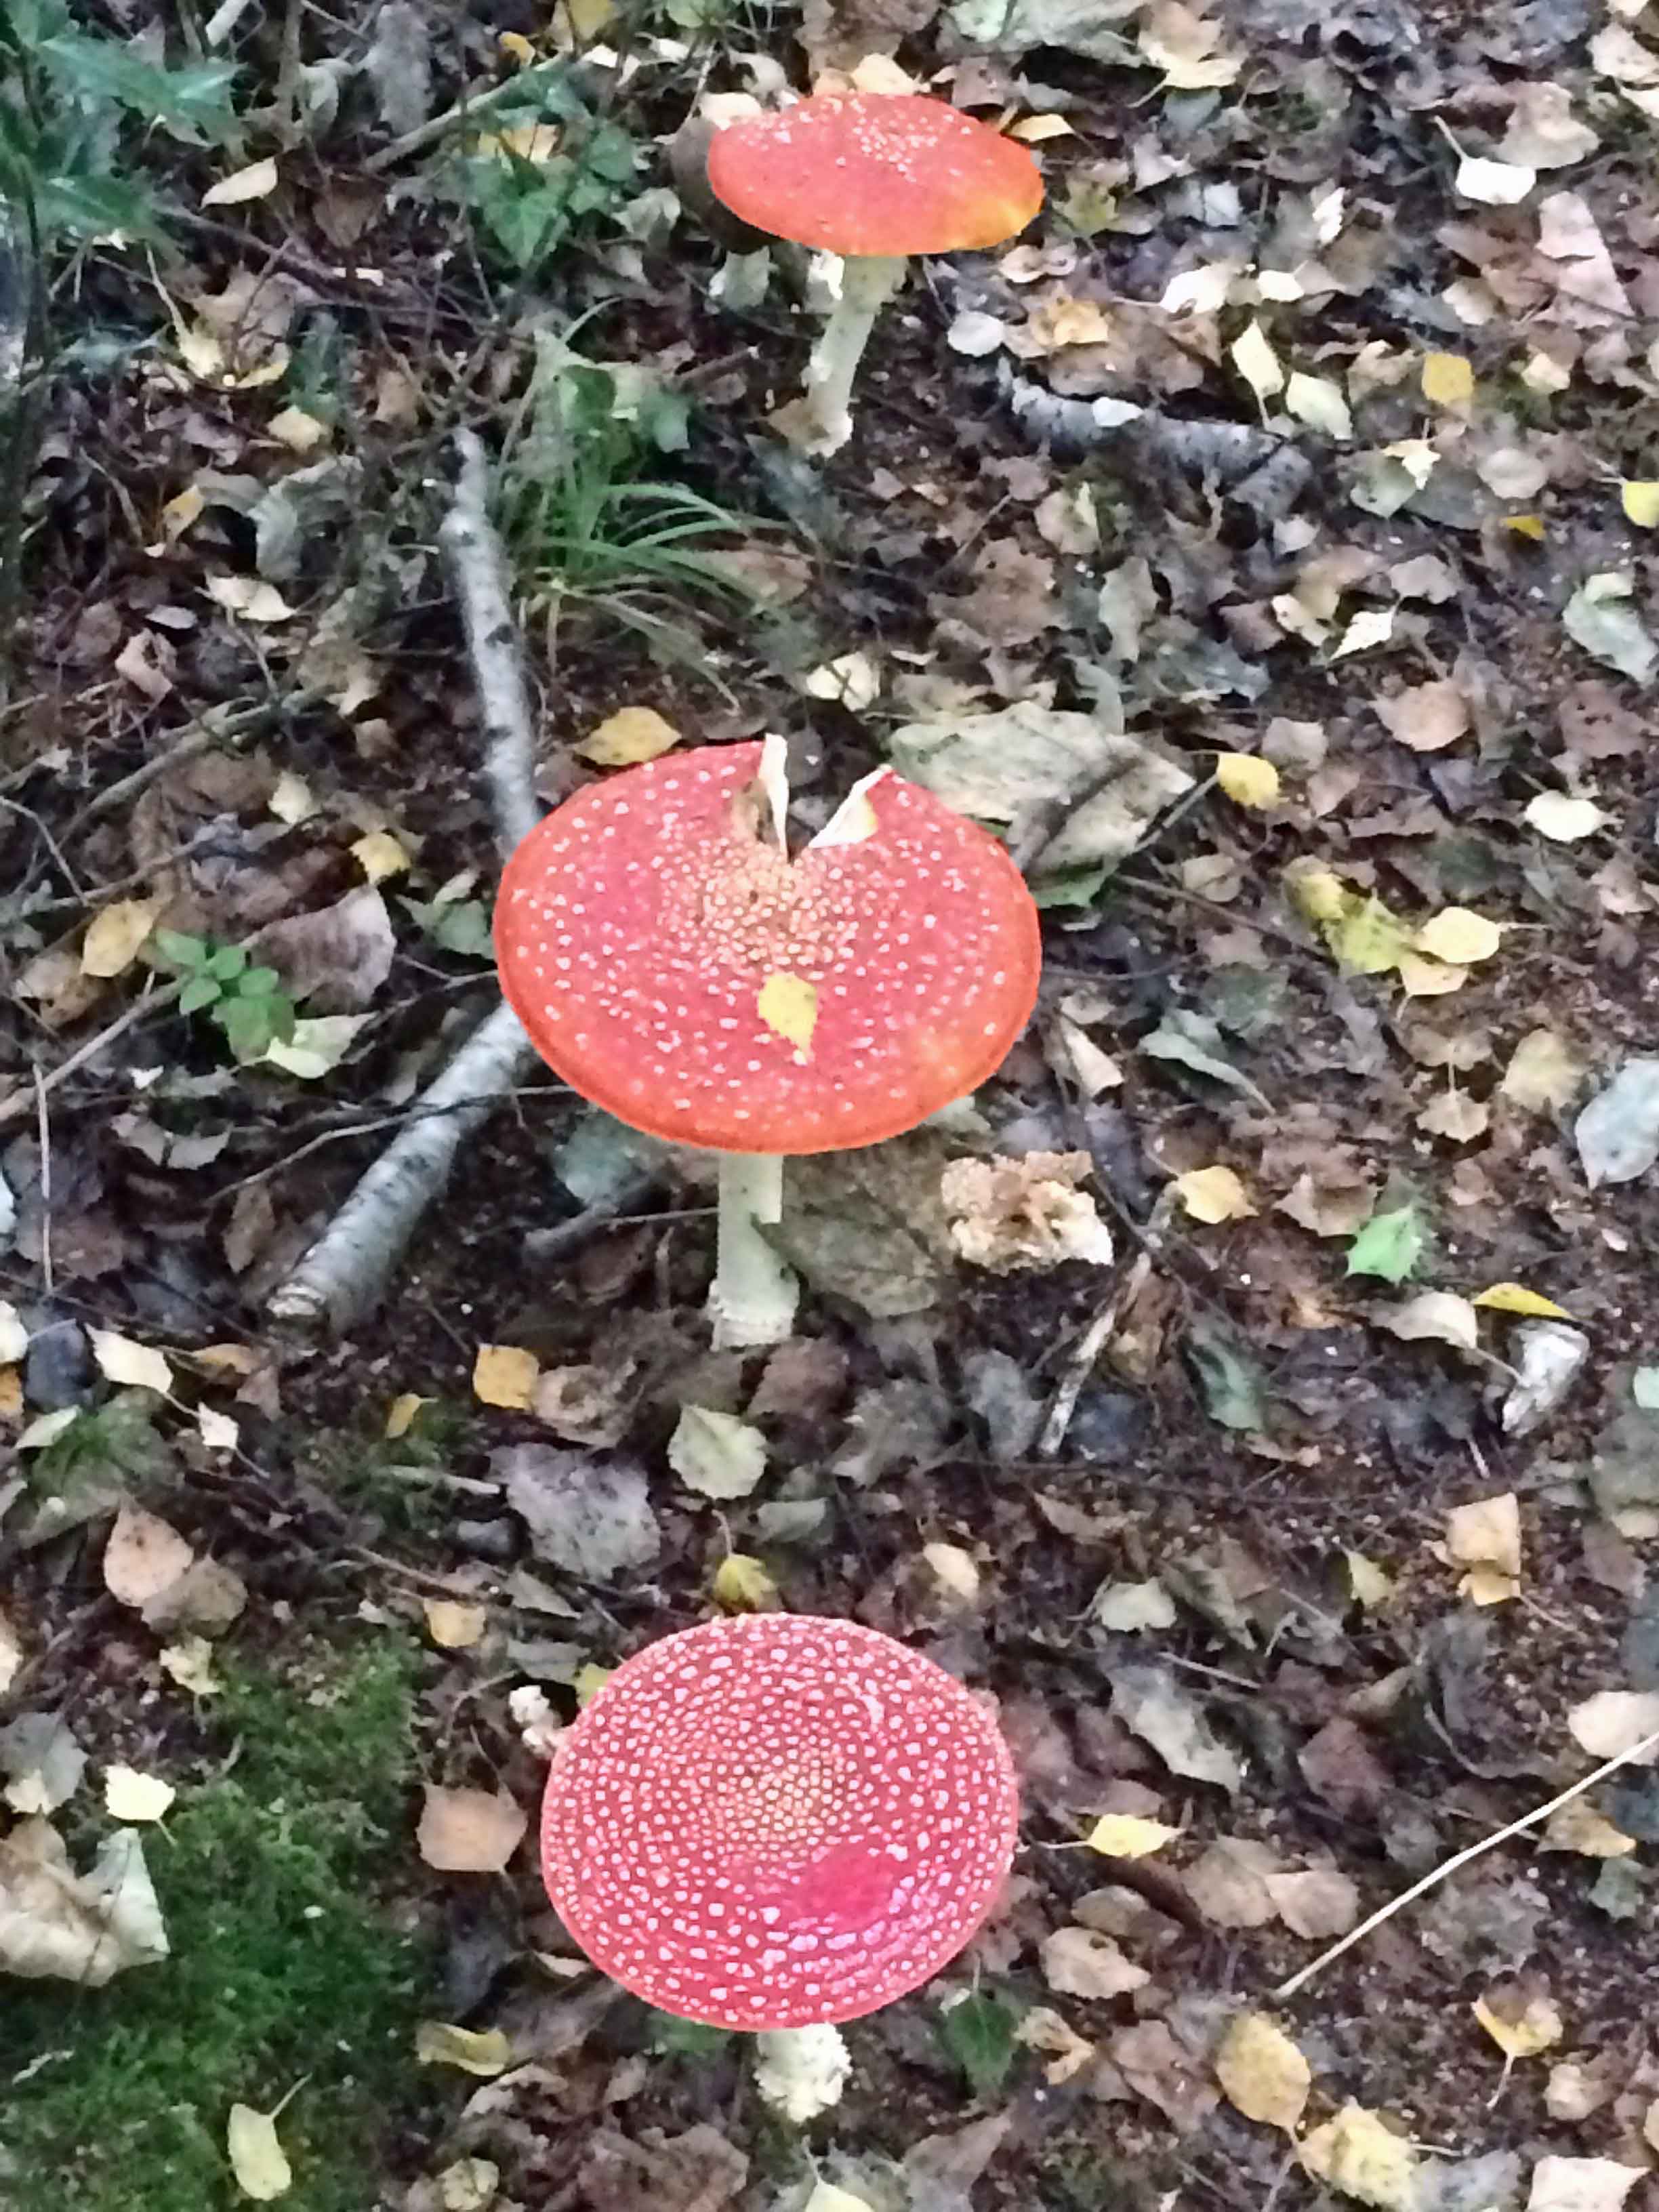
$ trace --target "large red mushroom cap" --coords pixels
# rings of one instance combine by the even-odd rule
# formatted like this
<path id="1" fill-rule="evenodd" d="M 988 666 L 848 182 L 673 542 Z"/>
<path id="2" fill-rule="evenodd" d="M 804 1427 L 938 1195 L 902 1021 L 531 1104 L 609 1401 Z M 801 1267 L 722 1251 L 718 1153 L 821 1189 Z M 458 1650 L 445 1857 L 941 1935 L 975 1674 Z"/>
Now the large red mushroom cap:
<path id="1" fill-rule="evenodd" d="M 548 1778 L 541 1833 L 548 1893 L 573 1937 L 605 1973 L 662 2011 L 740 2031 L 791 2028 L 854 2018 L 896 2000 L 939 1973 L 979 1927 L 1006 1875 L 1016 1839 L 1018 1805 L 1012 1761 L 993 1717 L 937 1664 L 882 1633 L 841 1620 L 758 1614 L 722 1620 L 664 1638 L 622 1665 L 560 1741 Z"/>
<path id="2" fill-rule="evenodd" d="M 709 147 L 707 174 L 710 190 L 725 208 L 759 231 L 848 257 L 903 257 L 989 247 L 1016 234 L 1035 217 L 1044 198 L 1041 173 L 1027 149 L 941 100 L 919 94 L 851 93 L 811 96 L 786 109 L 744 119 L 717 132 Z"/>
<path id="3" fill-rule="evenodd" d="M 511 856 L 496 902 L 495 939 L 502 988 L 540 1054 L 580 1093 L 630 1125 L 674 1142 L 742 1153 L 802 1153 L 869 1145 L 908 1129 L 985 1079 L 1000 1064 L 1031 1012 L 1041 962 L 1037 915 L 1019 873 L 997 842 L 929 793 L 884 769 L 863 781 L 828 832 L 791 858 L 757 792 L 763 746 L 753 742 L 665 757 L 582 790 L 551 813 Z"/>

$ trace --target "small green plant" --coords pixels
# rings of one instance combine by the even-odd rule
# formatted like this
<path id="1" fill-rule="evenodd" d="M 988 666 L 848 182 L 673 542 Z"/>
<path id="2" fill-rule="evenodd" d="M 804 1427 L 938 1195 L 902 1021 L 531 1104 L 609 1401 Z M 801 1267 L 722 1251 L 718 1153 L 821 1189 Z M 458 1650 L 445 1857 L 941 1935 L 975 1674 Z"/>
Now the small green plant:
<path id="1" fill-rule="evenodd" d="M 653 2008 L 650 2014 L 650 2037 L 652 2048 L 661 2054 L 686 2059 L 696 2063 L 708 2064 L 720 2057 L 733 2041 L 733 2032 L 708 2024 L 688 2020 Z"/>
<path id="2" fill-rule="evenodd" d="M 450 167 L 450 190 L 477 220 L 488 253 L 517 277 L 538 270 L 582 225 L 620 215 L 639 167 L 638 149 L 626 130 L 591 112 L 562 63 L 538 64 L 510 82 L 489 104 L 487 129 L 480 129 Z"/>
<path id="3" fill-rule="evenodd" d="M 940 2013 L 935 2027 L 942 2045 L 963 2073 L 974 2094 L 983 2100 L 994 2099 L 1000 2091 L 1018 2054 L 1017 2034 L 1022 2010 L 994 1993 L 981 1990 L 968 1995 Z"/>
<path id="4" fill-rule="evenodd" d="M 684 485 L 646 472 L 661 456 L 683 450 L 688 441 L 686 403 L 632 363 L 593 363 L 571 352 L 562 339 L 539 338 L 537 367 L 503 460 L 501 520 L 505 535 L 539 608 L 554 618 L 570 602 L 630 627 L 659 658 L 693 663 L 700 658 L 698 642 L 682 617 L 686 604 L 730 617 L 757 607 L 761 594 L 722 557 L 757 527 Z"/>
<path id="5" fill-rule="evenodd" d="M 62 240 L 83 241 L 111 236 L 156 239 L 163 228 L 162 210 L 131 158 L 137 133 L 152 126 L 189 145 L 221 143 L 235 126 L 228 96 L 235 67 L 219 60 L 165 65 L 143 58 L 123 40 L 78 28 L 64 0 L 0 0 L 0 197 L 23 210 L 35 252 L 42 254 Z"/>
<path id="6" fill-rule="evenodd" d="M 250 964 L 245 950 L 170 931 L 156 933 L 155 950 L 184 979 L 178 1002 L 181 1014 L 204 1012 L 221 1031 L 238 1063 L 246 1064 L 262 1058 L 272 1042 L 285 1042 L 293 1036 L 296 1011 L 276 969 Z"/>

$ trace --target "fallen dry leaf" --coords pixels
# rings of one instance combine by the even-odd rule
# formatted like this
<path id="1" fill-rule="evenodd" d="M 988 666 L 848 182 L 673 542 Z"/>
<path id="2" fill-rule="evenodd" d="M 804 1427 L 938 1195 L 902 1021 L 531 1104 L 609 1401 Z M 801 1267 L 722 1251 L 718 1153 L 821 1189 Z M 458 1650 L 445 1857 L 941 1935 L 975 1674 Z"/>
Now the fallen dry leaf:
<path id="1" fill-rule="evenodd" d="M 1451 1563 L 1467 1569 L 1458 1589 L 1477 1606 L 1486 1607 L 1511 1600 L 1518 1593 L 1522 1571 L 1522 1538 L 1517 1499 L 1514 1492 L 1505 1492 L 1453 1508 L 1447 1516 L 1446 1553 Z"/>
<path id="2" fill-rule="evenodd" d="M 1298 2156 L 1306 2171 L 1342 2193 L 1381 2212 L 1415 2212 L 1418 2192 L 1417 2156 L 1409 2141 L 1389 2129 L 1377 2114 L 1351 2102 L 1330 2120 L 1311 2131 L 1301 2144 Z"/>
<path id="3" fill-rule="evenodd" d="M 1472 2009 L 1480 2024 L 1510 2061 L 1538 2055 L 1560 2040 L 1565 2029 L 1559 2011 L 1547 1996 L 1538 1993 L 1491 1991 L 1473 2002 Z"/>
<path id="4" fill-rule="evenodd" d="M 1237 1174 L 1227 1165 L 1218 1164 L 1185 1173 L 1174 1180 L 1176 1189 L 1187 1212 L 1196 1220 L 1212 1225 L 1254 1215 L 1256 1210 Z"/>
<path id="5" fill-rule="evenodd" d="M 528 1824 L 526 1814 L 514 1798 L 503 1793 L 426 1785 L 416 1845 L 423 1863 L 438 1871 L 474 1873 L 502 1873 L 521 1841 Z"/>
<path id="6" fill-rule="evenodd" d="M 264 2113 L 240 2103 L 233 2103 L 228 2114 L 227 2153 L 240 2192 L 256 2201 L 273 2201 L 286 2194 L 292 2185 L 293 2172 L 277 2136 L 274 2114 Z"/>
<path id="7" fill-rule="evenodd" d="M 118 1603 L 140 1610 L 177 1583 L 194 1563 L 197 1556 L 192 1547 L 161 1518 L 128 1504 L 120 1509 L 106 1546 L 102 1565 L 105 1586 Z"/>
<path id="8" fill-rule="evenodd" d="M 1246 2014 L 1232 2021 L 1213 2061 L 1217 2076 L 1229 2101 L 1248 2118 L 1294 2134 L 1301 2120 L 1311 2085 L 1311 2069 L 1304 2054 L 1275 2023 L 1261 2014 Z"/>
<path id="9" fill-rule="evenodd" d="M 1659 1731 L 1659 1691 L 1634 1692 L 1610 1690 L 1597 1692 L 1573 1707 L 1568 1714 L 1568 1728 L 1575 1741 L 1598 1762 L 1620 1756 Z M 1651 1765 L 1659 1759 L 1659 1743 L 1648 1748 L 1633 1764 Z"/>
<path id="10" fill-rule="evenodd" d="M 475 1396 L 483 1403 L 513 1411 L 528 1412 L 532 1409 L 539 1364 L 534 1354 L 520 1347 L 493 1344 L 481 1345 L 475 1358 L 472 1382 Z"/>
<path id="11" fill-rule="evenodd" d="M 1143 1988 L 1152 1980 L 1149 1972 L 1129 1960 L 1111 1937 L 1084 1926 L 1069 1926 L 1053 1932 L 1040 1947 L 1042 1968 L 1048 1987 L 1057 1993 L 1090 1999 L 1106 1999 Z"/>
<path id="12" fill-rule="evenodd" d="M 1526 2212 L 1619 2212 L 1632 2188 L 1645 2176 L 1649 2169 L 1604 2158 L 1547 2155 L 1540 2159 L 1534 2170 Z"/>

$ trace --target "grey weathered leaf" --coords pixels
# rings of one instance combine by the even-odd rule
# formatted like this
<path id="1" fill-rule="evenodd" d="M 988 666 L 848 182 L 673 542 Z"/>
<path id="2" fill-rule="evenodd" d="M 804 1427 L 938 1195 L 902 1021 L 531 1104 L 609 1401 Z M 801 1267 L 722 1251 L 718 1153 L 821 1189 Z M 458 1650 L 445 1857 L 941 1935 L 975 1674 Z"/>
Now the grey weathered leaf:
<path id="1" fill-rule="evenodd" d="M 1574 1127 L 1580 1161 L 1592 1188 L 1603 1182 L 1625 1182 L 1645 1173 L 1659 1158 L 1659 1059 L 1637 1057 L 1626 1060 L 1607 1086 L 1582 1110 Z"/>
<path id="2" fill-rule="evenodd" d="M 607 1583 L 626 1569 L 647 1566 L 656 1560 L 661 1545 L 643 1473 L 628 1462 L 598 1463 L 584 1452 L 528 1443 L 507 1447 L 491 1455 L 491 1468 L 504 1481 L 507 1504 L 526 1522 L 536 1556 L 584 1580 Z"/>
<path id="3" fill-rule="evenodd" d="M 1237 1756 L 1214 1735 L 1196 1702 L 1162 1667 L 1136 1664 L 1112 1670 L 1112 1710 L 1128 1729 L 1152 1747 L 1173 1773 L 1218 1785 L 1231 1795 L 1242 1786 L 1243 1771 Z"/>

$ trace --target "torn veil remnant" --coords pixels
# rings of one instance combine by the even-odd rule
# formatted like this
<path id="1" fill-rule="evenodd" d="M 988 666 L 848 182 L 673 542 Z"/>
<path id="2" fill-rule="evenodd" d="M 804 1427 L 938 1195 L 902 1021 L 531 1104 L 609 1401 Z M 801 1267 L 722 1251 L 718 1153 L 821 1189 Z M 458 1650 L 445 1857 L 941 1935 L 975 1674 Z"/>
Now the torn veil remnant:
<path id="1" fill-rule="evenodd" d="M 1031 1012 L 1041 962 L 1037 915 L 1022 878 L 993 837 L 886 768 L 860 780 L 829 824 L 797 855 L 787 851 L 783 743 L 769 739 L 668 756 L 583 789 L 539 824 L 507 863 L 496 906 L 495 943 L 503 991 L 542 1057 L 584 1097 L 653 1136 L 721 1152 L 718 1271 L 710 1302 L 720 1343 L 779 1341 L 793 1322 L 796 1285 L 757 1224 L 780 1218 L 783 1156 L 867 1146 L 909 1129 L 994 1073 Z"/>
<path id="2" fill-rule="evenodd" d="M 543 1871 L 550 1896 L 572 1936 L 605 1973 L 659 2008 L 690 2020 L 763 2034 L 763 2058 L 787 2098 L 794 2045 L 823 2076 L 827 2026 L 871 2012 L 929 1981 L 963 1948 L 986 1917 L 1010 1868 L 1019 1805 L 1012 1761 L 992 1714 L 936 1663 L 882 1633 L 840 1619 L 746 1614 L 664 1637 L 620 1666 L 559 1741 L 547 1783 L 542 1826 Z M 833 2063 L 814 2110 L 832 2100 L 840 2083 Z"/>
<path id="3" fill-rule="evenodd" d="M 841 295 L 809 362 L 798 442 L 809 453 L 834 453 L 850 436 L 849 393 L 876 316 L 901 286 L 909 256 L 988 248 L 1012 236 L 1031 222 L 1042 204 L 1043 188 L 1036 162 L 1024 147 L 940 100 L 921 94 L 849 93 L 813 96 L 777 112 L 748 118 L 716 132 L 708 146 L 707 181 L 716 201 L 754 230 L 837 255 L 843 260 Z"/>

